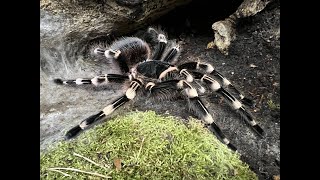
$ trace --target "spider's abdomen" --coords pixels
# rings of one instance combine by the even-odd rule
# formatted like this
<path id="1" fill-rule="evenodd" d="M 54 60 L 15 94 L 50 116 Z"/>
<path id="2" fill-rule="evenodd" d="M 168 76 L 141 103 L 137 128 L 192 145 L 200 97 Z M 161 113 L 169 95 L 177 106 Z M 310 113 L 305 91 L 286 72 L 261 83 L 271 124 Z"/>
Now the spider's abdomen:
<path id="1" fill-rule="evenodd" d="M 112 44 L 111 43 L 110 49 L 115 50 L 120 50 L 121 52 L 117 60 L 119 64 L 121 69 L 125 72 L 128 72 L 131 67 L 139 62 L 146 60 L 150 57 L 151 51 L 150 53 L 150 48 L 146 42 L 139 38 L 133 37 L 125 37 L 117 41 Z"/>
<path id="2" fill-rule="evenodd" d="M 169 63 L 161 61 L 157 61 L 151 60 L 152 61 L 147 61 L 142 63 L 137 66 L 137 72 L 145 76 L 146 77 L 151 78 L 158 79 L 161 73 L 163 72 L 171 66 Z"/>

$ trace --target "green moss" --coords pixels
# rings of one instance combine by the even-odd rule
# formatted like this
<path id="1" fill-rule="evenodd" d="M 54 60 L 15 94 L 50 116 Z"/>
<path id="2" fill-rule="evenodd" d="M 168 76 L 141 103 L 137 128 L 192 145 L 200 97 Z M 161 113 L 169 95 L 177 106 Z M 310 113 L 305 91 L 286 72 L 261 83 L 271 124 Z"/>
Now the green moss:
<path id="1" fill-rule="evenodd" d="M 114 179 L 211 179 L 246 180 L 257 179 L 256 175 L 248 168 L 248 166 L 239 160 L 239 154 L 234 153 L 216 139 L 214 135 L 205 128 L 197 120 L 191 119 L 187 126 L 180 121 L 173 117 L 165 117 L 157 115 L 152 111 L 146 112 L 135 112 L 129 113 L 125 116 L 119 116 L 107 122 L 97 126 L 83 133 L 73 140 L 69 141 L 61 142 L 46 152 L 42 152 L 40 162 L 41 165 L 40 174 L 41 179 L 100 179 L 100 177 L 79 172 L 75 172 L 66 170 L 60 170 L 70 175 L 68 177 L 58 172 L 51 171 L 47 168 L 63 167 L 66 168 L 74 168 L 85 171 L 93 172 L 110 176 Z M 82 155 L 107 168 L 103 168 L 93 164 L 80 157 L 73 154 L 76 153 Z M 114 165 L 114 160 L 120 158 L 123 165 L 119 171 Z"/>
<path id="2" fill-rule="evenodd" d="M 279 110 L 280 108 L 280 104 L 277 104 L 272 101 L 273 100 L 269 100 L 267 101 L 268 107 L 272 110 Z"/>

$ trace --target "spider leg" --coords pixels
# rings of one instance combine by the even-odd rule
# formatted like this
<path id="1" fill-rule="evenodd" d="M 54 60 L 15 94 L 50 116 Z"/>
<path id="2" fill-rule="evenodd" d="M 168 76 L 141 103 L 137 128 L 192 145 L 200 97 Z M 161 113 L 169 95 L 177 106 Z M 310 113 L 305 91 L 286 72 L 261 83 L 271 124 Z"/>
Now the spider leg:
<path id="1" fill-rule="evenodd" d="M 177 59 L 180 54 L 180 46 L 181 45 L 177 44 L 171 48 L 165 55 L 162 59 L 162 61 L 163 61 L 167 62 L 171 64 L 175 64 L 177 61 Z"/>
<path id="2" fill-rule="evenodd" d="M 103 110 L 96 114 L 92 115 L 81 122 L 79 124 L 68 131 L 65 136 L 67 140 L 68 139 L 72 138 L 87 128 L 94 123 L 103 119 L 107 116 L 109 115 L 121 106 L 125 104 L 127 102 L 133 99 L 136 95 L 137 90 L 142 86 L 142 82 L 140 80 L 134 79 L 131 83 L 129 88 L 127 89 L 125 94 L 117 99 L 115 100 L 104 108 Z"/>
<path id="3" fill-rule="evenodd" d="M 224 98 L 228 104 L 242 116 L 254 131 L 258 133 L 260 136 L 264 136 L 265 134 L 264 130 L 260 127 L 254 119 L 255 119 L 251 113 L 242 105 L 242 103 L 226 90 L 214 79 L 208 75 L 197 72 L 193 72 L 195 80 L 196 79 L 200 79 L 201 81 L 202 82 L 208 85 L 212 91 L 216 92 Z"/>
<path id="4" fill-rule="evenodd" d="M 156 95 L 160 94 L 169 90 L 172 91 L 180 91 L 180 94 L 183 90 L 186 94 L 188 99 L 189 110 L 204 121 L 205 123 L 209 125 L 209 130 L 211 130 L 218 138 L 221 141 L 225 144 L 231 149 L 235 151 L 238 149 L 232 144 L 230 142 L 222 132 L 222 131 L 219 127 L 214 121 L 211 114 L 209 112 L 201 100 L 198 96 L 197 90 L 190 85 L 189 83 L 184 80 L 169 80 L 171 81 L 166 81 L 158 83 L 149 83 L 146 85 L 146 89 L 148 89 L 151 93 Z M 164 95 L 164 97 L 168 97 L 168 95 Z"/>
<path id="5" fill-rule="evenodd" d="M 154 28 L 150 27 L 148 30 L 148 34 L 150 34 L 151 38 L 155 39 L 158 43 L 155 48 L 155 51 L 152 58 L 154 60 L 160 60 L 166 47 L 167 43 L 167 39 L 165 34 L 159 30 L 157 30 Z"/>
<path id="6" fill-rule="evenodd" d="M 218 78 L 222 83 L 222 87 L 229 88 L 233 90 L 237 95 L 241 101 L 243 103 L 248 106 L 253 107 L 254 105 L 254 101 L 244 96 L 233 84 L 220 73 L 217 71 L 215 69 L 211 64 L 199 62 L 188 62 L 178 66 L 179 69 L 196 70 L 203 70 L 208 74 L 210 74 Z"/>
<path id="7" fill-rule="evenodd" d="M 89 78 L 79 78 L 71 80 L 54 79 L 54 81 L 56 84 L 63 85 L 76 85 L 91 84 L 95 86 L 108 83 L 123 83 L 124 81 L 132 79 L 132 76 L 130 75 L 111 74 L 104 74 L 95 77 L 91 79 Z"/>
<path id="8" fill-rule="evenodd" d="M 181 89 L 176 85 L 178 84 L 180 80 L 167 80 L 169 81 L 165 81 L 157 83 L 150 82 L 146 84 L 145 89 L 147 89 L 149 93 L 148 95 L 153 99 L 160 100 L 171 100 L 178 97 L 181 93 L 180 94 Z"/>

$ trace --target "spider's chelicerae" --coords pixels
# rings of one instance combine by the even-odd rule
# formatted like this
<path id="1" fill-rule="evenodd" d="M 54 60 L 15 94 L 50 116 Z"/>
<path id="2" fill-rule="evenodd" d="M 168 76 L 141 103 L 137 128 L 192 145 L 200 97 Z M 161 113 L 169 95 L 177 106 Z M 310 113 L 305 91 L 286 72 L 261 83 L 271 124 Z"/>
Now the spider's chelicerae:
<path id="1" fill-rule="evenodd" d="M 134 99 L 137 94 L 161 100 L 171 100 L 175 97 L 182 97 L 188 102 L 189 110 L 206 124 L 209 129 L 224 143 L 232 150 L 237 150 L 231 143 L 223 133 L 206 107 L 199 97 L 198 92 L 203 94 L 205 90 L 217 93 L 235 110 L 239 113 L 251 128 L 260 135 L 264 136 L 264 131 L 257 123 L 252 115 L 244 105 L 250 106 L 254 103 L 237 90 L 233 84 L 228 80 L 211 65 L 203 62 L 187 62 L 176 66 L 180 52 L 180 47 L 179 43 L 168 41 L 165 34 L 162 30 L 150 27 L 145 35 L 145 40 L 135 37 L 125 37 L 113 42 L 107 49 L 97 48 L 93 51 L 95 55 L 106 58 L 111 64 L 116 65 L 120 68 L 122 74 L 104 74 L 91 78 L 78 78 L 74 80 L 67 80 L 55 79 L 54 82 L 58 84 L 73 85 L 92 85 L 97 86 L 112 83 L 117 83 L 124 84 L 129 81 L 130 84 L 123 95 L 112 102 L 100 111 L 84 120 L 66 133 L 66 138 L 71 138 L 91 125 L 96 122 L 103 119 L 125 103 Z M 149 44 L 154 44 L 153 53 Z"/>

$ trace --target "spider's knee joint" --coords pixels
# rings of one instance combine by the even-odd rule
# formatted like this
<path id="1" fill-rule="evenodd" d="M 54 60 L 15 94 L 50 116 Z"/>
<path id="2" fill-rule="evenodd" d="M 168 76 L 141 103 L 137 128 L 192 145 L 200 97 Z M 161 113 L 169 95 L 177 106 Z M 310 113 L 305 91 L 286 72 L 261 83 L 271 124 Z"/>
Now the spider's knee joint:
<path id="1" fill-rule="evenodd" d="M 236 110 L 240 109 L 242 106 L 242 104 L 239 100 L 235 99 L 232 103 L 232 107 Z"/>
<path id="2" fill-rule="evenodd" d="M 161 42 L 165 43 L 166 45 L 167 41 L 167 40 L 164 34 L 159 34 L 158 37 L 158 41 Z"/>
<path id="3" fill-rule="evenodd" d="M 160 74 L 158 79 L 161 80 L 170 72 L 174 71 L 178 71 L 178 68 L 173 66 L 170 67 L 164 71 Z"/>
<path id="4" fill-rule="evenodd" d="M 232 83 L 228 80 L 229 79 L 223 78 L 222 82 L 223 80 L 223 86 L 228 86 Z"/>
<path id="5" fill-rule="evenodd" d="M 107 106 L 102 110 L 105 115 L 109 115 L 110 114 L 115 110 L 113 106 L 114 105 L 109 105 Z"/>
<path id="6" fill-rule="evenodd" d="M 105 57 L 108 58 L 113 58 L 117 59 L 121 53 L 121 51 L 120 50 L 116 50 L 108 49 L 110 50 L 106 50 L 104 53 Z"/>
<path id="7" fill-rule="evenodd" d="M 196 89 L 194 88 L 188 88 L 185 90 L 188 97 L 191 98 L 198 97 L 198 94 Z"/>
<path id="8" fill-rule="evenodd" d="M 83 129 L 87 128 L 88 126 L 89 125 L 85 122 L 81 122 L 79 125 L 80 128 Z"/>
<path id="9" fill-rule="evenodd" d="M 209 76 L 205 75 L 203 75 L 203 77 L 199 80 L 202 82 L 204 82 L 210 85 L 211 90 L 216 91 L 217 91 L 222 88 L 221 87 L 220 83 L 215 80 Z"/>
<path id="10" fill-rule="evenodd" d="M 127 98 L 131 100 L 136 96 L 136 92 L 133 88 L 129 88 L 126 92 L 126 94 L 125 94 Z"/>
<path id="11" fill-rule="evenodd" d="M 203 117 L 203 121 L 204 120 L 206 124 L 210 124 L 214 123 L 213 117 L 208 113 L 209 114 L 207 114 Z"/>
<path id="12" fill-rule="evenodd" d="M 226 138 L 224 138 L 222 139 L 225 144 L 229 144 L 231 142 Z"/>
<path id="13" fill-rule="evenodd" d="M 207 65 L 206 69 L 206 73 L 212 73 L 214 71 L 214 67 L 210 64 L 205 64 Z"/>
<path id="14" fill-rule="evenodd" d="M 155 83 L 151 82 L 150 82 L 146 84 L 145 89 L 149 90 L 150 92 L 151 90 L 155 85 Z"/>
<path id="15" fill-rule="evenodd" d="M 203 86 L 200 86 L 198 89 L 198 91 L 201 93 L 199 94 L 204 94 L 206 90 L 205 89 Z"/>
<path id="16" fill-rule="evenodd" d="M 191 74 L 185 69 L 181 69 L 183 70 L 180 70 L 180 74 L 184 75 L 185 77 L 186 75 L 186 81 L 189 82 L 193 82 L 193 78 Z"/>
<path id="17" fill-rule="evenodd" d="M 95 50 L 94 48 L 94 54 L 99 55 L 104 55 L 106 50 L 100 48 L 96 48 Z"/>

